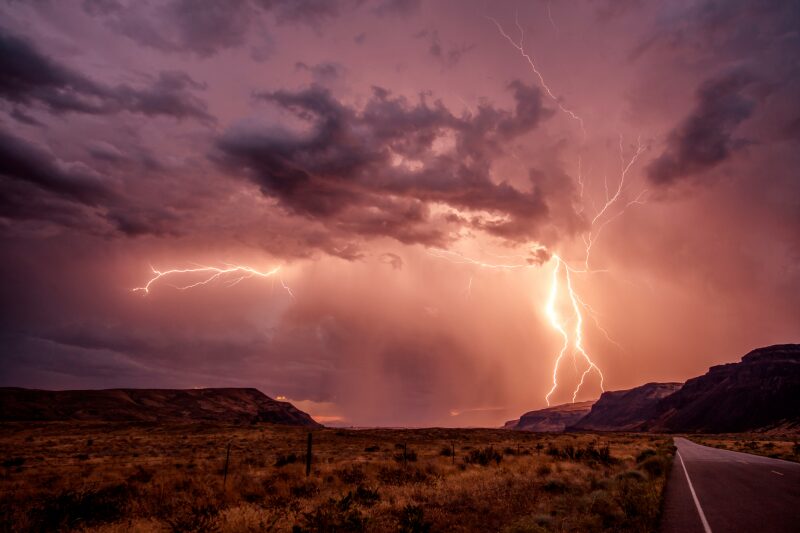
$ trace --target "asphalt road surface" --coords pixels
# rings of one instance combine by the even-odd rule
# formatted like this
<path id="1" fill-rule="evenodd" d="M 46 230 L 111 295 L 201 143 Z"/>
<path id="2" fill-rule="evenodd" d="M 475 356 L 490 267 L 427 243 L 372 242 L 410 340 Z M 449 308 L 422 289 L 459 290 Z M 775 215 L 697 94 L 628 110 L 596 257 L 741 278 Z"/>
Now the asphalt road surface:
<path id="1" fill-rule="evenodd" d="M 779 533 L 785 532 L 800 533 L 800 464 L 743 453 L 701 446 L 683 438 L 674 438 L 678 449 L 668 480 L 660 529 L 660 533 L 756 533 L 760 532 Z"/>

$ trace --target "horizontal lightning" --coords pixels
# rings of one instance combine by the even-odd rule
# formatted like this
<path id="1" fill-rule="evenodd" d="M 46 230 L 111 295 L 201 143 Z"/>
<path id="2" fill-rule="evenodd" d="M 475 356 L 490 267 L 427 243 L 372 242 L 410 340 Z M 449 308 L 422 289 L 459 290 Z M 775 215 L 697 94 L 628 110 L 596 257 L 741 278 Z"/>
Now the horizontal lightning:
<path id="1" fill-rule="evenodd" d="M 268 278 L 273 276 L 280 271 L 280 267 L 276 267 L 270 270 L 262 271 L 246 265 L 226 265 L 225 267 L 203 266 L 181 269 L 171 269 L 162 271 L 151 267 L 153 275 L 144 286 L 133 288 L 132 292 L 142 292 L 148 295 L 153 285 L 160 281 L 172 277 L 189 274 L 202 274 L 206 275 L 201 280 L 182 286 L 172 285 L 175 289 L 186 290 L 205 285 L 218 280 L 225 280 L 229 286 L 235 285 L 243 280 L 255 277 Z M 285 285 L 286 290 L 294 297 L 289 288 Z"/>

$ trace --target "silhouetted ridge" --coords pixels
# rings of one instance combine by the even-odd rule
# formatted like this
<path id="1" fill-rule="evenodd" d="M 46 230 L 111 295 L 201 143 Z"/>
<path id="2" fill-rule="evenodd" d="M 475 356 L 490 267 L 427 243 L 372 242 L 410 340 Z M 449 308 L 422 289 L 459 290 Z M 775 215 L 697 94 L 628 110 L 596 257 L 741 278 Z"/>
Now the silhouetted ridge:
<path id="1" fill-rule="evenodd" d="M 800 344 L 783 344 L 756 349 L 743 356 L 741 362 L 714 366 L 704 375 L 688 380 L 681 390 L 660 402 L 657 412 L 645 427 L 654 431 L 694 432 L 736 432 L 766 429 L 774 427 L 800 427 Z"/>
<path id="2" fill-rule="evenodd" d="M 679 390 L 683 384 L 679 383 L 649 383 L 627 390 L 604 392 L 588 414 L 572 425 L 569 429 L 596 431 L 630 431 L 637 430 L 656 413 L 660 401 Z"/>
<path id="3" fill-rule="evenodd" d="M 177 422 L 208 421 L 232 423 L 267 423 L 313 427 L 320 426 L 308 414 L 299 410 L 289 403 L 273 400 L 254 388 L 167 389 L 119 389 L 51 391 L 17 388 L 0 388 L 0 421 L 51 421 L 74 420 L 99 421 L 162 421 Z"/>

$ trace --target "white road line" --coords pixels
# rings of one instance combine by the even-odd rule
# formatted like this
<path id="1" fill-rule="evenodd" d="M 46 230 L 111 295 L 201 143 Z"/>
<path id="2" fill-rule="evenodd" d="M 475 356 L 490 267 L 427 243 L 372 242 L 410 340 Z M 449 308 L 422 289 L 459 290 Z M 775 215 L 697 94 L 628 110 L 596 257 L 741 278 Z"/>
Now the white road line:
<path id="1" fill-rule="evenodd" d="M 702 509 L 695 491 L 692 484 L 687 470 L 684 462 L 680 453 L 676 452 L 680 460 L 682 466 L 695 504 L 703 526 L 705 533 L 712 533 L 712 532 Z"/>
<path id="2" fill-rule="evenodd" d="M 785 475 L 784 474 L 780 472 L 773 470 L 771 470 L 771 472 L 781 476 Z"/>

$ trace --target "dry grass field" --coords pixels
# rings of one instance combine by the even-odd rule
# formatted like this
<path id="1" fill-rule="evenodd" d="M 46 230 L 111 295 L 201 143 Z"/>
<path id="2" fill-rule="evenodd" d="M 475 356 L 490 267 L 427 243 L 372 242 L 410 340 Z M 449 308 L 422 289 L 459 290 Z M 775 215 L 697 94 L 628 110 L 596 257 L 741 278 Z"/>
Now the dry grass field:
<path id="1" fill-rule="evenodd" d="M 788 435 L 772 435 L 771 434 L 728 434 L 701 436 L 695 435 L 688 437 L 698 444 L 735 451 L 754 454 L 796 462 L 800 462 L 800 443 L 798 439 L 798 434 Z"/>
<path id="2" fill-rule="evenodd" d="M 0 527 L 4 531 L 215 531 L 226 532 L 279 531 L 283 532 L 384 531 L 411 532 L 460 531 L 536 532 L 545 531 L 652 531 L 657 521 L 665 478 L 673 453 L 671 438 L 645 435 L 544 435 L 497 430 L 435 429 L 313 430 L 312 472 L 306 477 L 305 454 L 308 431 L 299 428 L 85 423 L 5 424 L 0 432 Z M 231 451 L 226 479 L 224 470 L 228 443 Z"/>

